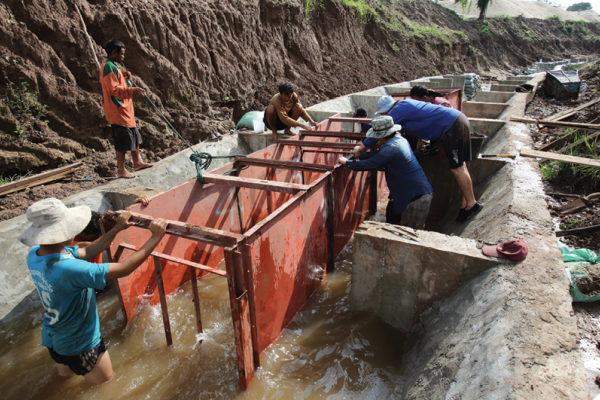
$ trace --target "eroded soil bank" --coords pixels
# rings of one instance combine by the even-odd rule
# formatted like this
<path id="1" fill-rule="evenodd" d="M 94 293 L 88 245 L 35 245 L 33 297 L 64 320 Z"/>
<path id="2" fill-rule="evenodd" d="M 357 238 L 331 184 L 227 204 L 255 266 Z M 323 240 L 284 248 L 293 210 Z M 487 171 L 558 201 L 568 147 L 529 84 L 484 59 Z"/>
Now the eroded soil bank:
<path id="1" fill-rule="evenodd" d="M 103 48 L 110 39 L 120 39 L 128 46 L 125 66 L 178 130 L 192 143 L 226 134 L 245 111 L 264 108 L 280 81 L 293 80 L 305 106 L 379 85 L 409 80 L 428 74 L 497 71 L 527 64 L 538 59 L 562 58 L 571 54 L 592 54 L 600 48 L 598 24 L 579 24 L 570 36 L 562 32 L 560 22 L 516 18 L 492 19 L 484 26 L 474 21 L 465 21 L 452 12 L 428 0 L 401 0 L 390 3 L 377 0 L 350 2 L 335 0 L 240 0 L 189 2 L 174 0 L 140 0 L 40 1 L 7 0 L 0 5 L 0 113 L 0 169 L 5 177 L 40 171 L 82 159 L 87 165 L 76 177 L 97 180 L 55 184 L 0 199 L 0 221 L 23 213 L 30 203 L 48 196 L 64 197 L 105 181 L 97 178 L 114 176 L 115 168 L 110 129 L 103 116 L 96 60 L 104 56 Z M 153 162 L 182 149 L 182 145 L 145 99 L 136 99 L 136 115 L 143 138 L 142 155 Z"/>

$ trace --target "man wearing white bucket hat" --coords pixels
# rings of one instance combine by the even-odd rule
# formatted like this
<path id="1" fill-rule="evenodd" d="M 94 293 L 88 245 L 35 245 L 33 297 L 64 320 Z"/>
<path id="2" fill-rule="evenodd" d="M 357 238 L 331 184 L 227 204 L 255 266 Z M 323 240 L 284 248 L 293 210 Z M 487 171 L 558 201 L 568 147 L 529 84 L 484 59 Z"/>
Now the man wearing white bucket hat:
<path id="1" fill-rule="evenodd" d="M 360 160 L 356 161 L 348 160 L 344 157 L 339 157 L 339 162 L 356 171 L 375 170 L 385 166 L 385 175 L 390 194 L 390 199 L 386 211 L 386 222 L 410 227 L 423 230 L 430 206 L 433 191 L 421 167 L 413 153 L 407 140 L 396 133 L 403 127 L 394 124 L 393 119 L 387 116 L 381 116 L 372 119 L 372 127 L 367 133 L 367 138 L 373 138 L 382 143 L 381 149 L 360 155 Z"/>
<path id="2" fill-rule="evenodd" d="M 140 249 L 121 263 L 106 263 L 98 264 L 87 262 L 109 247 L 117 234 L 131 225 L 128 221 L 131 216 L 129 212 L 121 213 L 113 229 L 84 248 L 70 245 L 73 240 L 87 225 L 91 217 L 91 210 L 86 205 L 68 209 L 60 200 L 51 198 L 37 202 L 27 209 L 27 218 L 33 224 L 18 237 L 23 244 L 33 247 L 27 256 L 27 265 L 46 311 L 42 328 L 42 345 L 48 348 L 51 357 L 57 364 L 59 375 L 67 377 L 76 374 L 97 385 L 110 380 L 113 375 L 112 365 L 104 342 L 101 336 L 94 289 L 103 290 L 107 281 L 129 275 L 146 260 L 165 234 L 167 223 L 161 219 L 154 220 L 150 227 L 152 236 Z"/>

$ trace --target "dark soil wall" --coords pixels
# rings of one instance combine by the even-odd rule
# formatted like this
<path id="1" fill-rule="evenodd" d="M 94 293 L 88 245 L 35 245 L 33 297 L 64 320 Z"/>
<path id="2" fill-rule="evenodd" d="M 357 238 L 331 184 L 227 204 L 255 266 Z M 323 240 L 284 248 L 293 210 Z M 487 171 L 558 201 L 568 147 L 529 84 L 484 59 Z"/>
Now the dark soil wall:
<path id="1" fill-rule="evenodd" d="M 346 6 L 337 0 L 311 0 L 306 13 L 307 0 L 223 0 L 191 1 L 169 0 L 3 0 L 0 9 L 0 170 L 6 174 L 29 170 L 38 171 L 83 158 L 88 164 L 87 176 L 109 176 L 115 172 L 110 129 L 103 116 L 95 56 L 104 57 L 103 48 L 110 39 L 121 39 L 127 46 L 125 66 L 134 75 L 136 83 L 147 90 L 152 100 L 164 110 L 176 128 L 194 143 L 228 131 L 245 111 L 264 108 L 280 81 L 289 80 L 296 83 L 301 100 L 306 107 L 330 98 L 384 84 L 398 82 L 432 74 L 478 72 L 522 66 L 540 58 L 559 58 L 571 54 L 590 54 L 598 51 L 600 27 L 586 23 L 587 35 L 577 31 L 570 37 L 560 31 L 560 22 L 520 19 L 490 21 L 489 34 L 480 33 L 475 22 L 465 22 L 450 11 L 428 0 L 400 0 L 389 4 L 376 0 L 365 1 L 373 7 L 362 15 L 359 9 Z M 183 147 L 144 99 L 137 99 L 136 114 L 144 140 L 143 155 L 154 161 L 179 150 Z M 34 119 L 8 105 L 6 96 L 10 81 L 17 87 L 26 81 L 29 93 L 39 92 L 39 104 L 48 106 L 47 115 Z M 89 45 L 78 10 L 93 41 L 93 47 Z"/>

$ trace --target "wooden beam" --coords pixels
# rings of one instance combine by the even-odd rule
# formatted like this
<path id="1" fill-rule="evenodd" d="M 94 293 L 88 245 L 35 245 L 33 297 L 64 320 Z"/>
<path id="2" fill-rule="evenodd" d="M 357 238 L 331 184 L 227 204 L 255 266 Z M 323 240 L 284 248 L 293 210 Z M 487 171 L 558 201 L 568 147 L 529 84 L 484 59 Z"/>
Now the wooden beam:
<path id="1" fill-rule="evenodd" d="M 362 133 L 347 132 L 331 131 L 318 131 L 300 130 L 300 136 L 308 136 L 327 137 L 342 138 L 360 140 L 366 138 L 366 134 Z"/>
<path id="2" fill-rule="evenodd" d="M 292 194 L 309 189 L 309 185 L 296 184 L 292 183 L 246 178 L 222 175 L 208 174 L 204 174 L 203 176 L 205 183 L 224 184 L 231 187 L 239 187 L 277 192 Z"/>
<path id="3" fill-rule="evenodd" d="M 197 241 L 222 247 L 230 247 L 236 245 L 238 241 L 242 239 L 242 235 L 217 229 L 176 221 L 167 220 L 168 223 L 166 233 L 175 236 Z M 134 223 L 137 228 L 149 229 L 150 224 L 157 218 L 150 216 L 131 212 L 132 215 L 129 221 Z M 105 211 L 103 218 L 109 220 L 116 220 L 122 211 L 112 212 L 114 211 Z"/>
<path id="4" fill-rule="evenodd" d="M 527 149 L 522 149 L 520 152 L 521 156 L 527 157 L 540 158 L 550 160 L 576 164 L 595 167 L 600 168 L 600 161 L 581 157 L 565 155 L 555 153 L 538 151 Z"/>
<path id="5" fill-rule="evenodd" d="M 357 145 L 352 143 L 330 142 L 315 141 L 295 140 L 277 140 L 275 143 L 289 146 L 304 147 L 330 148 L 335 149 L 353 149 Z"/>
<path id="6" fill-rule="evenodd" d="M 555 233 L 557 237 L 569 236 L 570 235 L 575 235 L 591 233 L 595 232 L 600 231 L 600 225 L 592 225 L 594 226 L 590 226 L 581 228 L 577 228 L 568 230 L 556 231 Z"/>
<path id="7" fill-rule="evenodd" d="M 545 145 L 539 149 L 537 150 L 542 151 L 548 151 L 553 149 L 571 140 L 576 135 L 581 132 L 579 130 L 575 130 L 569 134 L 564 135 L 561 137 Z M 589 123 L 593 123 L 592 124 L 600 120 L 600 118 L 596 118 Z"/>
<path id="8" fill-rule="evenodd" d="M 79 167 L 83 165 L 83 162 L 79 162 L 63 167 L 48 171 L 26 178 L 0 185 L 0 196 L 31 187 L 54 181 L 61 179 L 70 174 L 75 172 Z"/>
<path id="9" fill-rule="evenodd" d="M 225 277 L 227 272 L 201 264 L 182 259 L 180 258 L 157 252 L 152 252 L 151 255 L 152 257 L 156 257 L 160 259 L 179 264 L 196 269 L 197 269 Z M 119 246 L 134 251 L 139 250 L 135 246 L 127 243 L 120 243 Z"/>
<path id="10" fill-rule="evenodd" d="M 234 163 L 237 165 L 246 165 L 263 167 L 268 168 L 295 170 L 310 172 L 319 172 L 323 173 L 328 171 L 332 171 L 335 167 L 331 165 L 308 163 L 288 161 L 270 160 L 247 157 L 236 157 Z"/>
<path id="11" fill-rule="evenodd" d="M 600 125 L 596 124 L 589 124 L 568 122 L 564 122 L 544 120 L 540 120 L 525 118 L 521 118 L 513 117 L 509 120 L 516 122 L 521 122 L 534 124 L 541 125 L 553 126 L 570 127 L 583 129 L 590 130 L 600 130 Z"/>

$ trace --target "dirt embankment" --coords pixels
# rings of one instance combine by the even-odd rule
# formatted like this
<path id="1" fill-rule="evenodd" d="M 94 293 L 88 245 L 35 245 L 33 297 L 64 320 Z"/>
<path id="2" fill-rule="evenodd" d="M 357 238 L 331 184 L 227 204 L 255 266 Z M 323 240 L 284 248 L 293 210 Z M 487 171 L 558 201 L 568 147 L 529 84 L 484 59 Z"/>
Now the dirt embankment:
<path id="1" fill-rule="evenodd" d="M 526 20 L 521 18 L 491 20 L 487 26 L 465 21 L 450 11 L 427 0 L 402 0 L 391 3 L 369 0 L 349 3 L 336 0 L 212 0 L 193 2 L 173 0 L 67 0 L 5 0 L 0 6 L 0 167 L 4 176 L 51 168 L 80 159 L 86 160 L 86 167 L 78 176 L 95 178 L 115 175 L 116 164 L 112 149 L 110 128 L 103 116 L 96 59 L 105 56 L 103 48 L 110 39 L 120 39 L 128 46 L 125 66 L 180 132 L 193 143 L 230 132 L 234 123 L 245 111 L 264 108 L 280 81 L 289 80 L 296 84 L 302 103 L 307 106 L 341 95 L 380 85 L 436 74 L 491 71 L 526 65 L 539 58 L 561 58 L 570 54 L 592 54 L 600 48 L 598 24 L 587 24 L 569 36 L 562 32 L 557 21 Z M 142 154 L 146 159 L 156 160 L 181 150 L 182 146 L 144 98 L 135 100 L 139 127 L 143 137 Z M 0 220 L 20 214 L 32 201 L 52 195 L 63 197 L 103 181 L 60 183 L 0 198 Z"/>

